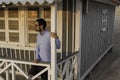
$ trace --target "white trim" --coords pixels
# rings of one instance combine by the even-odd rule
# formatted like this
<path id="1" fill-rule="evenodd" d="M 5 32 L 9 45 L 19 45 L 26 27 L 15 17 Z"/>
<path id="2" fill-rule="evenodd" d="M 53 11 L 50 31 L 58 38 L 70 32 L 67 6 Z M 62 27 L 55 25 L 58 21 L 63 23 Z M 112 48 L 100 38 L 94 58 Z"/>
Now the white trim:
<path id="1" fill-rule="evenodd" d="M 100 56 L 90 68 L 81 76 L 83 77 L 80 77 L 80 80 L 84 80 L 84 79 L 88 74 L 96 65 L 99 61 L 100 63 L 100 60 L 104 57 L 105 53 L 106 55 L 107 53 L 113 46 L 113 44 Z"/>
<path id="2" fill-rule="evenodd" d="M 5 17 L 0 17 L 0 20 L 5 20 Z"/>
<path id="3" fill-rule="evenodd" d="M 25 27 L 24 22 L 25 22 L 25 18 L 23 17 L 25 17 L 24 13 L 25 15 L 24 8 L 25 7 L 22 7 L 18 10 L 20 10 L 20 25 L 19 23 L 20 28 L 19 26 L 20 32 L 22 31 L 23 32 L 18 35 L 20 35 L 19 38 L 21 39 L 19 39 L 22 46 L 25 47 L 25 33 L 24 35 L 25 31 Z"/>
<path id="4" fill-rule="evenodd" d="M 80 47 L 81 42 L 80 44 L 81 40 L 81 31 L 82 33 L 81 28 L 82 24 L 81 26 L 82 22 L 81 17 L 82 19 L 81 14 L 82 14 L 81 11 L 81 7 L 80 9 L 81 5 L 81 3 L 79 6 L 79 8 L 76 12 L 76 20 L 75 25 L 76 23 L 76 28 L 75 37 L 76 35 L 75 40 L 75 51 L 79 51 L 81 46 Z M 82 2 L 78 2 L 80 3 Z M 78 5 L 77 4 L 77 6 L 78 6 Z"/>
<path id="5" fill-rule="evenodd" d="M 57 71 L 57 59 L 55 58 L 57 58 L 56 54 L 56 50 L 55 39 L 53 38 L 51 38 L 51 80 L 57 80 L 57 73 L 56 75 Z M 52 5 L 51 6 L 51 32 L 56 32 L 57 30 L 57 3 L 56 2 Z"/>
<path id="6" fill-rule="evenodd" d="M 10 63 L 9 64 L 14 63 L 24 64 L 33 65 L 40 66 L 49 67 L 49 64 L 51 63 L 44 62 L 40 62 L 38 63 L 40 64 L 36 63 L 29 61 L 22 60 L 24 61 L 20 60 L 10 59 L 6 59 L 2 58 L 4 59 L 0 58 L 0 61 L 8 62 L 12 62 Z M 2 72 L 2 71 L 1 70 L 1 72 Z M 7 64 L 7 65 L 8 65 L 8 64 Z"/>
<path id="7" fill-rule="evenodd" d="M 10 80 L 9 70 L 6 70 L 6 80 Z M 8 63 L 5 63 L 5 66 L 8 66 Z"/>
<path id="8" fill-rule="evenodd" d="M 76 23 L 75 21 L 76 26 L 75 24 L 76 28 L 75 37 L 76 35 L 75 40 L 75 51 L 79 51 L 78 57 L 79 55 L 78 62 L 78 68 L 79 66 L 78 70 L 79 72 L 77 78 L 80 79 L 80 75 L 81 63 L 81 47 L 82 47 L 81 43 L 82 37 L 81 39 L 82 35 L 82 2 L 80 0 L 76 0 L 76 12 L 75 16 L 76 20 L 75 19 Z"/>
<path id="9" fill-rule="evenodd" d="M 16 80 L 15 73 L 15 69 L 14 64 L 13 62 L 11 66 L 12 72 L 12 80 Z"/>
<path id="10" fill-rule="evenodd" d="M 7 44 L 9 40 L 8 37 L 8 20 L 7 21 L 6 19 L 8 19 L 8 12 L 7 13 L 8 9 L 7 7 L 5 10 L 5 33 L 7 34 L 5 35 L 6 41 Z"/>
<path id="11" fill-rule="evenodd" d="M 35 48 L 33 47 L 29 47 L 17 46 L 13 46 L 15 45 L 8 46 L 8 44 L 4 45 L 5 44 L 0 44 L 0 47 L 3 48 L 10 48 L 11 50 L 11 48 L 15 49 L 28 50 L 35 50 Z"/>

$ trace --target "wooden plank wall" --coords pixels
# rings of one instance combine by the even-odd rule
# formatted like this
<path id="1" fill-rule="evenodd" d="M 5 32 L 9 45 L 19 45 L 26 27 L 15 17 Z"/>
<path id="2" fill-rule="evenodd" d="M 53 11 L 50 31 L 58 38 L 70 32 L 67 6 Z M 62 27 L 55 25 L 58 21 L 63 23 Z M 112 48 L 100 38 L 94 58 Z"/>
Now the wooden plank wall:
<path id="1" fill-rule="evenodd" d="M 82 40 L 81 44 L 82 42 L 81 61 L 81 73 L 80 71 L 81 76 L 85 74 L 84 73 L 92 66 L 94 65 L 97 60 L 109 47 L 110 46 L 112 45 L 113 39 L 113 33 L 114 19 L 114 15 L 115 7 L 110 5 L 100 3 L 92 1 L 89 1 L 88 6 L 88 13 L 84 14 L 83 13 L 82 20 Z M 108 27 L 107 25 L 108 30 L 105 32 L 101 32 L 102 24 L 102 13 L 103 9 L 109 10 L 108 11 Z"/>

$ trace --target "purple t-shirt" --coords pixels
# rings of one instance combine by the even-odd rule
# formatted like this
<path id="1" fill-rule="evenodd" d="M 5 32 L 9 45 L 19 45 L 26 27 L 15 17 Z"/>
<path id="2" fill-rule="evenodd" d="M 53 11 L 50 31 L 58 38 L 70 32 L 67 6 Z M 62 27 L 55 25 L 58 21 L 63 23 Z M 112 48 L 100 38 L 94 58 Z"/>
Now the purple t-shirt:
<path id="1" fill-rule="evenodd" d="M 38 33 L 37 37 L 37 41 L 36 54 L 36 59 L 38 59 L 40 61 L 47 62 L 51 62 L 51 39 L 50 32 L 47 30 L 43 31 L 45 32 L 39 33 Z M 56 48 L 59 49 L 60 47 L 60 40 L 58 38 L 55 40 L 56 44 Z"/>

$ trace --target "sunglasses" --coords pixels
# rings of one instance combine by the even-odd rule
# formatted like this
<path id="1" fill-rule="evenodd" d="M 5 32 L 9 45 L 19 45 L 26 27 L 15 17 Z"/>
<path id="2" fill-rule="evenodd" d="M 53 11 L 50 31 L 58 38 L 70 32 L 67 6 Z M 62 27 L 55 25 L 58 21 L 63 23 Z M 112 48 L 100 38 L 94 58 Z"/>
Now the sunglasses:
<path id="1" fill-rule="evenodd" d="M 40 26 L 36 24 L 35 24 L 35 26 Z"/>

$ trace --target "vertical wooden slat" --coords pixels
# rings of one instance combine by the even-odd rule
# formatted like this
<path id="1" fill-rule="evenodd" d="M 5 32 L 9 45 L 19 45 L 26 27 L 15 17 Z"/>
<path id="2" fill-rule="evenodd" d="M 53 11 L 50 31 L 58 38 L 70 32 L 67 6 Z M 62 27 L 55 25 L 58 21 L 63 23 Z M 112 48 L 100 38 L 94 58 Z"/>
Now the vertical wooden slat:
<path id="1" fill-rule="evenodd" d="M 9 48 L 5 48 L 5 52 L 7 57 L 8 57 L 8 53 L 7 49 Z"/>
<path id="2" fill-rule="evenodd" d="M 34 60 L 36 56 L 36 51 L 32 52 L 34 53 Z"/>
<path id="3" fill-rule="evenodd" d="M 30 53 L 30 49 L 28 52 L 28 57 L 29 59 L 27 60 L 31 60 Z"/>
<path id="4" fill-rule="evenodd" d="M 22 59 L 21 54 L 22 56 L 21 51 L 19 48 L 19 54 L 18 52 L 19 56 L 20 61 Z"/>
<path id="5" fill-rule="evenodd" d="M 11 47 L 10 49 L 10 55 L 12 59 L 13 57 L 13 55 Z"/>
<path id="6" fill-rule="evenodd" d="M 10 80 L 9 70 L 6 70 L 6 80 Z M 5 65 L 7 66 L 8 64 L 6 61 Z"/>
<path id="7" fill-rule="evenodd" d="M 26 59 L 25 50 L 23 51 L 24 59 L 25 60 Z"/>
<path id="8" fill-rule="evenodd" d="M 22 57 L 21 49 L 19 49 L 19 54 L 18 52 L 19 56 L 19 58 L 21 61 Z M 22 68 L 22 64 L 20 64 L 20 68 Z"/>
<path id="9" fill-rule="evenodd" d="M 15 68 L 13 64 L 12 65 L 12 80 L 16 80 L 15 75 Z"/>
<path id="10" fill-rule="evenodd" d="M 16 49 L 14 49 L 15 57 L 17 60 L 17 56 Z"/>
<path id="11" fill-rule="evenodd" d="M 28 59 L 26 58 L 26 54 L 25 51 L 27 50 L 24 50 L 24 60 Z M 27 71 L 27 65 L 25 63 L 25 71 Z"/>
<path id="12" fill-rule="evenodd" d="M 52 80 L 49 78 L 51 77 L 50 74 L 50 67 L 48 67 L 48 80 Z"/>
<path id="13" fill-rule="evenodd" d="M 1 50 L 2 56 L 4 56 L 3 49 L 2 47 Z"/>

